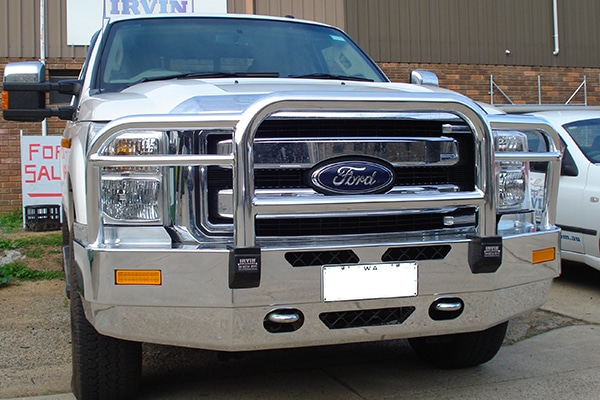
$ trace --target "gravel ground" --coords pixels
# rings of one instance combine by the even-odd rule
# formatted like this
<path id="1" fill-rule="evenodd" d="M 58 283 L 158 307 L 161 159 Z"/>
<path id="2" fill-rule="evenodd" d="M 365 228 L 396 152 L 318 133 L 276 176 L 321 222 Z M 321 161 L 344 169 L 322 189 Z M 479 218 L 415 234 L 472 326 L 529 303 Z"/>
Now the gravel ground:
<path id="1" fill-rule="evenodd" d="M 25 282 L 0 288 L 0 399 L 70 392 L 71 375 L 70 356 L 70 336 L 68 302 L 64 294 L 64 282 L 58 279 L 53 281 Z M 206 378 L 214 374 L 229 374 L 231 370 L 244 369 L 262 360 L 273 368 L 289 357 L 272 353 L 250 355 L 247 359 L 222 362 L 214 352 L 146 345 L 144 349 L 144 379 L 149 383 L 158 380 L 173 382 L 197 379 L 199 371 L 204 371 L 201 375 Z M 511 321 L 506 341 L 508 345 L 537 334 L 564 326 L 580 323 L 576 320 L 545 311 L 537 310 Z M 327 352 L 336 351 L 328 348 Z"/>
<path id="2" fill-rule="evenodd" d="M 53 393 L 62 393 L 70 391 L 71 362 L 70 345 L 70 336 L 68 302 L 64 294 L 64 281 L 56 279 L 51 281 L 25 282 L 0 288 L 0 398 L 22 397 Z"/>

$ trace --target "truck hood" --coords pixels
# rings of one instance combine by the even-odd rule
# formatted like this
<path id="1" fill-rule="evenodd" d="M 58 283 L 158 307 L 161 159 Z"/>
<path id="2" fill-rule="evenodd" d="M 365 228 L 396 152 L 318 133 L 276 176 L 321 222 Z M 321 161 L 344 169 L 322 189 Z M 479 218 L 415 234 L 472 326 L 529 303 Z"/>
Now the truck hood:
<path id="1" fill-rule="evenodd" d="M 241 113 L 251 105 L 263 97 L 276 92 L 333 92 L 337 93 L 360 92 L 419 92 L 448 91 L 442 88 L 400 83 L 375 83 L 367 82 L 310 80 L 300 79 L 228 78 L 226 79 L 196 80 L 174 80 L 150 82 L 138 84 L 117 93 L 105 93 L 89 96 L 83 96 L 80 104 L 78 117 L 80 121 L 110 121 L 120 117 L 136 115 L 220 113 Z"/>

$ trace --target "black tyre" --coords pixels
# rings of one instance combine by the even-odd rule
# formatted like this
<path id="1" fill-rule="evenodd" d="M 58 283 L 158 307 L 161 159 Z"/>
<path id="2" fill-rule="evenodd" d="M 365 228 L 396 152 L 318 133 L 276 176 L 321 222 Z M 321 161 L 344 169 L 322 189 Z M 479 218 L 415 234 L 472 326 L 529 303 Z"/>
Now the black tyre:
<path id="1" fill-rule="evenodd" d="M 80 295 L 75 289 L 78 281 L 73 274 L 78 269 L 74 266 L 71 273 L 72 280 L 70 297 L 72 344 L 72 389 L 76 398 L 80 400 L 134 399 L 138 393 L 141 376 L 142 347 L 140 343 L 121 340 L 99 334 L 86 318 L 84 313 L 82 301 Z"/>
<path id="2" fill-rule="evenodd" d="M 497 354 L 505 338 L 508 322 L 506 322 L 483 331 L 467 333 L 409 339 L 409 343 L 416 354 L 425 361 L 434 366 L 446 369 L 464 368 L 476 366 L 489 361 Z"/>

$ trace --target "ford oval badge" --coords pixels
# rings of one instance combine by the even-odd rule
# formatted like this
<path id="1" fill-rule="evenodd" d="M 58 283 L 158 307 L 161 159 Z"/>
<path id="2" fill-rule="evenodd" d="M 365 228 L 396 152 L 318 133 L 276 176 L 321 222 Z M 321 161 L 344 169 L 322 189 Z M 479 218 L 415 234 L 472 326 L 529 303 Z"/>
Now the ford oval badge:
<path id="1" fill-rule="evenodd" d="M 325 194 L 364 194 L 383 193 L 392 188 L 395 182 L 395 172 L 392 166 L 381 160 L 373 158 L 352 158 L 344 157 L 327 160 L 315 166 L 310 173 L 310 181 L 315 191 Z"/>

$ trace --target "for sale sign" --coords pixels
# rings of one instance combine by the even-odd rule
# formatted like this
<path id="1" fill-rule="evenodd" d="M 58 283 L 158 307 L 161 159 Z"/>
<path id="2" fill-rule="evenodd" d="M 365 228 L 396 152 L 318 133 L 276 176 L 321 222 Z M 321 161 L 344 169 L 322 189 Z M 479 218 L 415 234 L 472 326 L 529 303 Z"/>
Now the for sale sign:
<path id="1" fill-rule="evenodd" d="M 21 135 L 21 166 L 23 206 L 36 205 L 61 205 L 60 149 L 61 136 L 27 136 Z"/>

